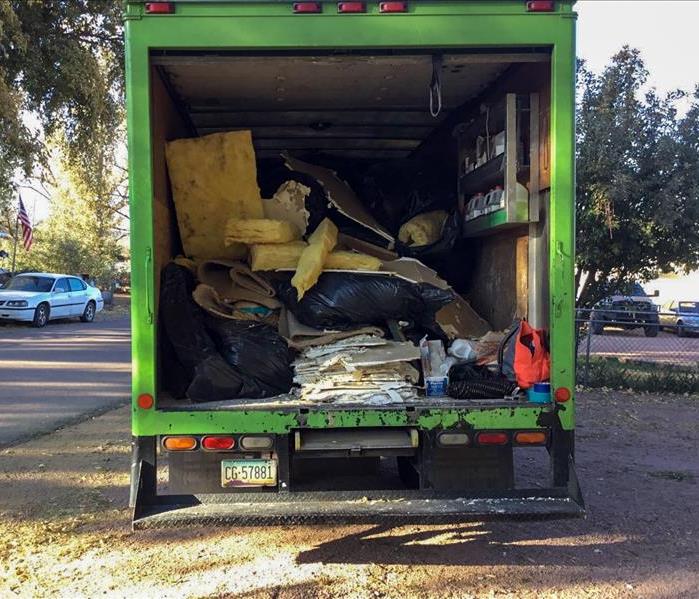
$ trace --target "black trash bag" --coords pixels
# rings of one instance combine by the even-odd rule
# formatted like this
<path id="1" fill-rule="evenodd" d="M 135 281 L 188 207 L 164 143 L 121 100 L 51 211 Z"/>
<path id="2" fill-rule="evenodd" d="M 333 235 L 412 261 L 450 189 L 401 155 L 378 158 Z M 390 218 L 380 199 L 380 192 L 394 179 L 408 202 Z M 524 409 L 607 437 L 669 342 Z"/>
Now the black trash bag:
<path id="1" fill-rule="evenodd" d="M 434 261 L 450 256 L 457 243 L 461 239 L 462 233 L 462 219 L 458 211 L 454 211 L 446 219 L 443 226 L 440 239 L 431 244 L 420 246 L 409 246 L 397 240 L 395 249 L 398 254 L 403 257 L 409 257 L 421 260 L 431 266 Z"/>
<path id="2" fill-rule="evenodd" d="M 244 320 L 232 320 L 210 317 L 206 321 L 207 328 L 216 342 L 219 351 L 225 361 L 239 373 L 243 381 L 241 392 L 242 397 L 258 398 L 267 397 L 289 392 L 293 383 L 293 354 L 284 338 L 279 335 L 275 328 L 261 322 Z"/>
<path id="3" fill-rule="evenodd" d="M 449 396 L 458 399 L 499 399 L 512 394 L 517 388 L 517 384 L 494 372 L 485 367 L 471 364 L 456 364 L 449 369 L 449 383 L 447 392 Z"/>
<path id="4" fill-rule="evenodd" d="M 385 325 L 387 320 L 402 320 L 412 322 L 429 330 L 436 329 L 435 312 L 455 299 L 452 292 L 424 283 L 416 284 L 394 276 L 388 276 L 333 272 L 321 273 L 317 283 L 298 301 L 296 291 L 286 279 L 278 283 L 278 297 L 293 313 L 301 323 L 315 328 L 348 330 L 359 325 Z"/>
<path id="5" fill-rule="evenodd" d="M 312 192 L 305 198 L 305 206 L 309 214 L 309 219 L 306 234 L 310 235 L 330 212 L 328 197 L 324 187 L 311 175 L 291 170 L 287 167 L 282 159 L 270 159 L 261 162 L 258 175 L 258 182 L 263 198 L 271 198 L 280 186 L 287 181 L 296 181 L 310 188 Z"/>
<path id="6" fill-rule="evenodd" d="M 440 209 L 447 210 L 457 203 L 456 189 L 453 183 L 454 177 L 449 166 L 431 161 L 408 159 L 399 159 L 390 161 L 381 161 L 366 170 L 363 176 L 358 178 L 355 183 L 356 191 L 375 218 L 395 235 L 403 224 L 418 214 Z"/>
<path id="7" fill-rule="evenodd" d="M 164 364 L 164 376 L 166 388 L 176 387 L 181 392 L 181 388 L 186 385 L 186 396 L 196 402 L 213 401 L 239 397 L 243 383 L 242 377 L 226 363 L 219 353 L 213 340 L 206 331 L 203 312 L 192 299 L 191 295 L 195 282 L 192 274 L 185 268 L 171 263 L 164 268 L 161 275 L 160 308 L 159 319 L 165 336 L 176 359 L 176 363 Z M 171 376 L 177 385 L 167 384 Z M 172 369 L 178 367 L 182 369 L 175 374 Z"/>

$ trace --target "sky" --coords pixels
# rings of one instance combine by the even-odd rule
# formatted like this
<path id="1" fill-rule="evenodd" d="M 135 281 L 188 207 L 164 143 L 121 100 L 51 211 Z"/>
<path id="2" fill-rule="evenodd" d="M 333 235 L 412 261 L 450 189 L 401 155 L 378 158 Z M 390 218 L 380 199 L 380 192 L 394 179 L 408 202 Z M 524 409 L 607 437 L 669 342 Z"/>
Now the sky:
<path id="1" fill-rule="evenodd" d="M 699 0 L 631 0 L 621 1 L 599 0 L 579 0 L 574 7 L 578 15 L 577 55 L 587 60 L 589 69 L 595 72 L 602 71 L 611 56 L 625 44 L 640 49 L 650 76 L 649 83 L 657 88 L 659 92 L 667 92 L 678 88 L 691 92 L 695 84 L 699 83 L 699 33 L 697 29 L 699 22 Z"/>

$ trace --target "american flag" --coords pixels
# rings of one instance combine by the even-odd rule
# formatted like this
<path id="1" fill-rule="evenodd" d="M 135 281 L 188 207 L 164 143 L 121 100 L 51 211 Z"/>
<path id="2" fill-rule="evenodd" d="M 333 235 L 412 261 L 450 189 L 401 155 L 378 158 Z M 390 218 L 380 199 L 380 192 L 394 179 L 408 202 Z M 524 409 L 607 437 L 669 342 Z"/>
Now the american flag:
<path id="1" fill-rule="evenodd" d="M 19 202 L 19 206 L 18 219 L 22 227 L 22 235 L 23 245 L 26 251 L 29 251 L 32 245 L 33 239 L 33 231 L 31 221 L 20 197 Z"/>

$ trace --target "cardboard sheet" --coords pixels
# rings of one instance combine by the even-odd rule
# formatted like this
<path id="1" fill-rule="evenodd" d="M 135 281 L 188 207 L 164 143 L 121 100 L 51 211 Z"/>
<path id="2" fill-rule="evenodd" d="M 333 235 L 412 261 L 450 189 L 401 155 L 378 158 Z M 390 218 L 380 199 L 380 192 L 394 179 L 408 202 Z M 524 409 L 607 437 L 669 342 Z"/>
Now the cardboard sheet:
<path id="1" fill-rule="evenodd" d="M 343 215 L 364 227 L 370 229 L 389 243 L 391 248 L 395 242 L 395 238 L 385 229 L 376 220 L 366 209 L 359 198 L 346 182 L 339 178 L 334 171 L 320 166 L 310 164 L 284 155 L 285 162 L 293 170 L 313 176 L 323 185 L 333 206 Z"/>

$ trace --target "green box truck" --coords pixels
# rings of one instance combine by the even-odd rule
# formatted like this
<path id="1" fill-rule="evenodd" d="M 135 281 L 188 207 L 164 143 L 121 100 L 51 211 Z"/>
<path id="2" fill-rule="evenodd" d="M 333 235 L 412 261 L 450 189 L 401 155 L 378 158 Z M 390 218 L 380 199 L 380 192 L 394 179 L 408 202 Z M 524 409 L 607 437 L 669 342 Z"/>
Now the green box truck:
<path id="1" fill-rule="evenodd" d="M 125 20 L 131 221 L 133 381 L 131 502 L 135 525 L 195 521 L 220 522 L 438 520 L 497 517 L 582 515 L 584 507 L 574 469 L 574 141 L 575 15 L 571 1 L 526 0 L 433 0 L 342 2 L 294 2 L 290 0 L 127 0 Z M 459 291 L 496 331 L 505 329 L 518 316 L 548 333 L 551 362 L 551 400 L 536 404 L 523 395 L 483 400 L 420 396 L 402 404 L 366 405 L 269 401 L 260 405 L 240 400 L 195 403 L 175 400 L 166 392 L 168 378 L 177 375 L 165 368 L 158 310 L 161 271 L 181 250 L 165 156 L 165 143 L 171 140 L 233 130 L 251 130 L 258 160 L 286 151 L 303 159 L 322 153 L 359 169 L 407 157 L 428 175 L 431 169 L 451 169 L 469 253 L 469 276 Z M 506 188 L 498 206 L 471 200 L 497 182 Z M 532 455 L 543 455 L 542 480 L 532 481 Z M 529 192 L 523 205 L 518 193 Z"/>

